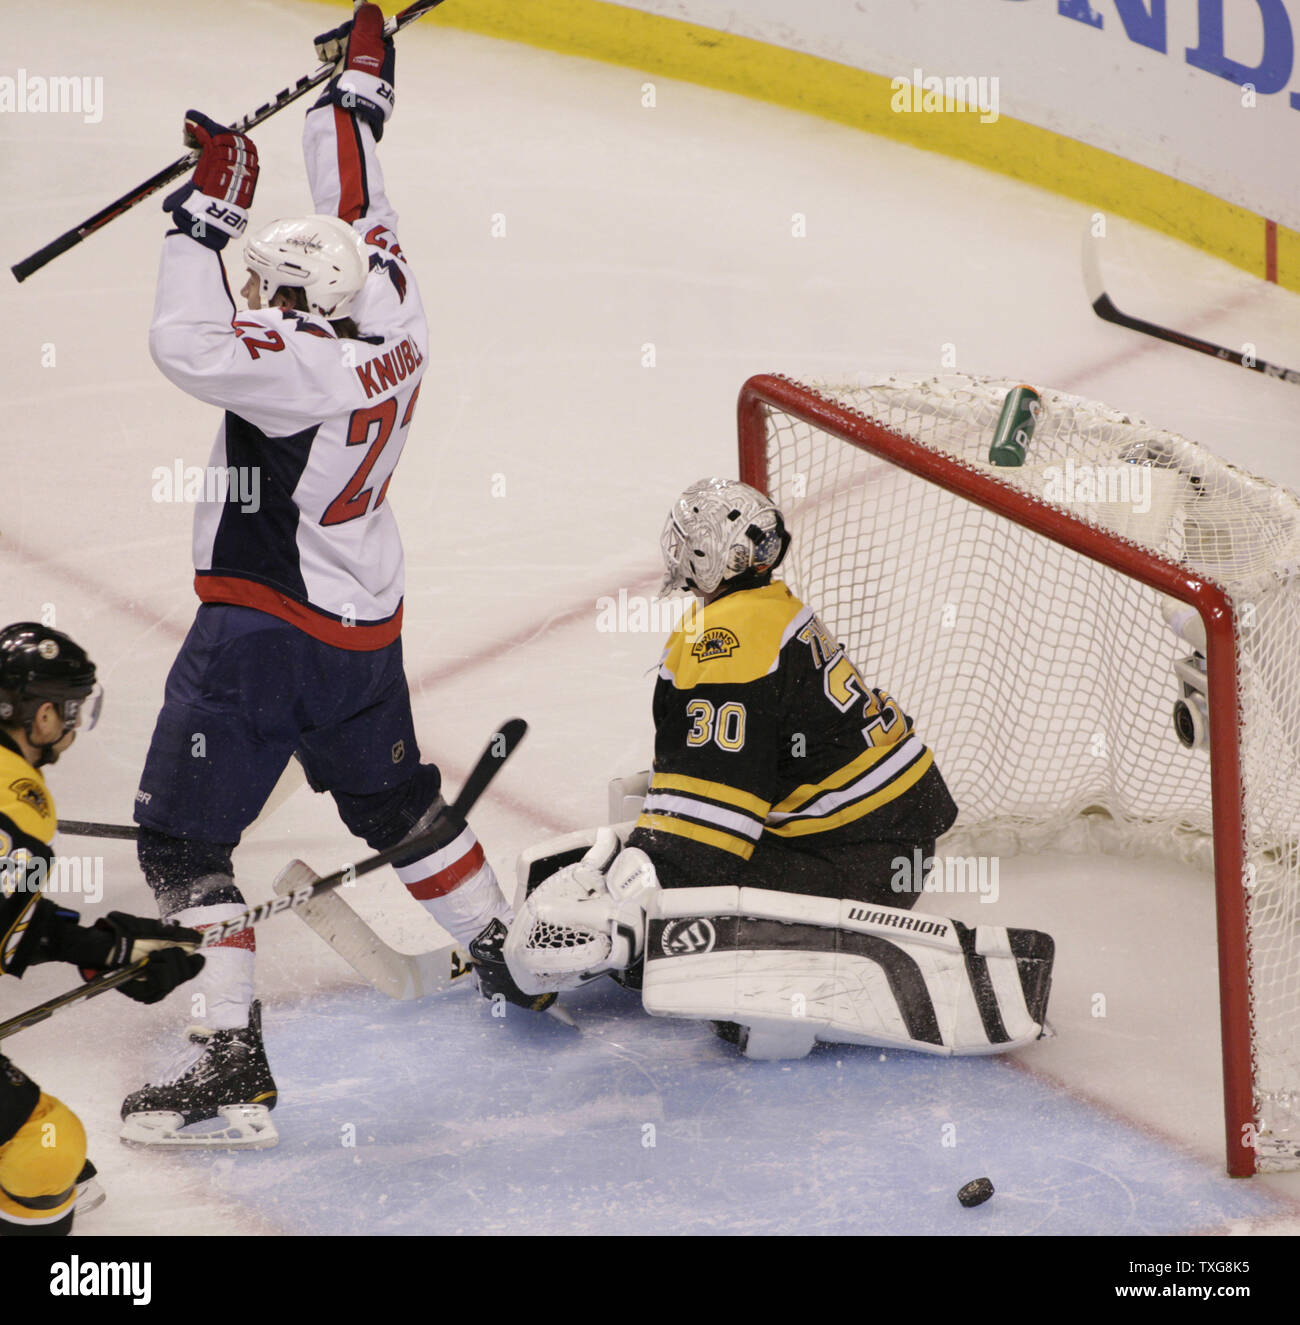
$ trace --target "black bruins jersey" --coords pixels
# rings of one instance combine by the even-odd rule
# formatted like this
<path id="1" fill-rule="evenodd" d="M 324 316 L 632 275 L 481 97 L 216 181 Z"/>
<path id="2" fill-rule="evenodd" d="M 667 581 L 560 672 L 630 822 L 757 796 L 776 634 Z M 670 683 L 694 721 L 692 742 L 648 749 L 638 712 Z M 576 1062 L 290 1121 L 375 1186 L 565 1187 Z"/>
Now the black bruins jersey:
<path id="1" fill-rule="evenodd" d="M 813 613 L 780 582 L 721 596 L 688 618 L 667 643 L 654 695 L 655 759 L 650 789 L 629 844 L 649 851 L 665 884 L 743 883 L 743 866 L 760 842 L 808 852 L 862 842 L 927 842 L 950 828 L 957 811 L 928 748 L 914 730 L 912 720 L 888 694 L 870 686 Z"/>
<path id="2" fill-rule="evenodd" d="M 36 924 L 41 907 L 50 908 L 32 882 L 45 876 L 53 859 L 51 844 L 56 824 L 54 805 L 40 772 L 28 764 L 7 734 L 0 732 L 0 974 L 22 975 L 37 947 Z M 0 1054 L 0 1146 L 8 1142 L 29 1117 L 39 1098 L 39 1088 L 5 1057 Z"/>
<path id="3" fill-rule="evenodd" d="M 0 974 L 22 975 L 34 950 L 32 926 L 41 900 L 37 885 L 47 876 L 53 860 L 52 841 L 56 827 L 55 807 L 40 771 L 27 762 L 8 735 L 0 731 Z"/>

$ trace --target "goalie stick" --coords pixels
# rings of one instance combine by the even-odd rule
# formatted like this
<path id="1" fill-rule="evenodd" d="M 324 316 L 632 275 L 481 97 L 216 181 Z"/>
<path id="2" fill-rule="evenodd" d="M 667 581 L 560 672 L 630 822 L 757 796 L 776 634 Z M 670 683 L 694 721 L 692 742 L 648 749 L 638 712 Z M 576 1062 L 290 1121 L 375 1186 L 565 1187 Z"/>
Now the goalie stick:
<path id="1" fill-rule="evenodd" d="M 252 908 L 205 930 L 194 950 L 202 951 L 281 912 L 298 908 L 346 882 L 369 873 L 396 859 L 433 844 L 441 833 L 440 828 L 400 844 Z M 517 718 L 505 722 L 489 742 L 470 773 L 450 812 L 464 819 L 526 733 L 528 724 Z M 0 1040 L 42 1021 L 63 1008 L 112 989 L 139 974 L 148 959 L 99 976 L 80 987 L 0 1023 Z"/>
<path id="2" fill-rule="evenodd" d="M 81 223 L 10 268 L 16 279 L 20 282 L 186 172 L 196 164 L 200 152 L 191 150 Z M 329 79 L 335 72 L 335 63 L 327 63 L 278 92 L 267 102 L 229 126 L 233 132 L 244 133 L 268 119 L 315 87 Z M 385 23 L 385 36 L 391 36 L 403 27 L 437 7 L 444 0 L 416 0 Z"/>
<path id="3" fill-rule="evenodd" d="M 1102 281 L 1097 250 L 1098 241 L 1086 230 L 1083 240 L 1083 273 L 1088 300 L 1097 316 L 1113 324 L 1256 371 L 1270 377 L 1300 385 L 1300 373 L 1229 348 L 1134 317 L 1119 310 L 1105 291 Z"/>

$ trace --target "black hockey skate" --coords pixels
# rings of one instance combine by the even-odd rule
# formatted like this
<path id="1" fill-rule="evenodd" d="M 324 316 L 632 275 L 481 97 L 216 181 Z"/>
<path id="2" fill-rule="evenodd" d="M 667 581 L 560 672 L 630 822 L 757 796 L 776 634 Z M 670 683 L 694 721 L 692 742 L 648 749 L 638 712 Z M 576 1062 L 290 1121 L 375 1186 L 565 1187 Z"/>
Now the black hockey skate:
<path id="1" fill-rule="evenodd" d="M 135 1146 L 196 1146 L 218 1148 L 267 1148 L 278 1143 L 278 1133 L 268 1113 L 277 1103 L 277 1092 L 262 1042 L 260 1002 L 251 1003 L 247 1028 L 216 1031 L 191 1026 L 187 1037 L 192 1047 L 183 1064 L 157 1084 L 150 1083 L 127 1097 L 122 1106 L 122 1142 Z M 218 1128 L 181 1129 L 219 1119 L 224 1123 Z"/>

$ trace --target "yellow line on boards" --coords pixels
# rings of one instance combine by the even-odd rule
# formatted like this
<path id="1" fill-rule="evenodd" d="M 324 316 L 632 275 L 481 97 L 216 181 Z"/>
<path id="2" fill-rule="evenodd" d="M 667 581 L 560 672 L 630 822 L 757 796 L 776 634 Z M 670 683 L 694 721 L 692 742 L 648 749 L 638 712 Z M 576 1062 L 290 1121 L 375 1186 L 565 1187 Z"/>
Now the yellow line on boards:
<path id="1" fill-rule="evenodd" d="M 419 22 L 441 25 L 598 60 L 759 99 L 950 156 L 1036 185 L 1099 210 L 1126 217 L 1223 259 L 1261 279 L 1267 279 L 1266 219 L 1196 187 L 1104 150 L 1006 116 L 985 124 L 976 112 L 908 113 L 891 109 L 891 79 L 802 52 L 600 0 L 449 0 Z M 1300 232 L 1277 226 L 1277 282 L 1286 288 L 1300 292 Z"/>

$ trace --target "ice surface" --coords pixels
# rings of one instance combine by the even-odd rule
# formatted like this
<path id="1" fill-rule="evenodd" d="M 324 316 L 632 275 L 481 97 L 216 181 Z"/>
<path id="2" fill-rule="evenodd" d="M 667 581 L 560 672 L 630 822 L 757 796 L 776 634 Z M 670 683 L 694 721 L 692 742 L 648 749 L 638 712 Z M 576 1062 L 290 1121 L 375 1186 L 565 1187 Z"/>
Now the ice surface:
<path id="1" fill-rule="evenodd" d="M 1101 324 L 1085 303 L 1077 256 L 1086 210 L 1025 185 L 797 114 L 657 78 L 657 108 L 642 108 L 643 73 L 415 25 L 401 37 L 397 112 L 382 147 L 390 188 L 433 322 L 430 369 L 391 497 L 407 546 L 406 654 L 419 732 L 455 787 L 497 721 L 519 712 L 533 730 L 474 818 L 502 878 L 523 846 L 603 818 L 607 778 L 646 766 L 655 635 L 598 632 L 597 598 L 657 586 L 657 535 L 667 504 L 690 480 L 735 469 L 734 394 L 752 371 L 839 378 L 869 370 L 934 370 L 950 344 L 959 370 L 1017 376 L 1105 400 L 1204 442 L 1232 461 L 1300 487 L 1293 387 Z M 1296 1227 L 1296 1181 L 1223 1179 L 1213 909 L 1209 880 L 1165 865 L 1057 856 L 1004 863 L 999 904 L 954 899 L 959 917 L 1051 929 L 1060 952 L 1052 1015 L 1058 1036 L 1008 1061 L 948 1061 L 827 1047 L 790 1066 L 745 1063 L 701 1026 L 650 1020 L 613 986 L 573 997 L 582 1034 L 456 995 L 414 1006 L 383 1001 L 291 917 L 260 928 L 258 977 L 271 1059 L 282 1090 L 279 1149 L 241 1156 L 147 1155 L 117 1145 L 117 1106 L 186 1024 L 179 996 L 153 1010 L 108 995 L 13 1039 L 12 1056 L 83 1117 L 110 1201 L 85 1220 L 85 1232 L 431 1231 L 1095 1232 Z M 205 463 L 217 415 L 166 384 L 145 345 L 162 215 L 150 201 L 22 285 L 0 284 L 0 396 L 6 415 L 0 619 L 37 616 L 45 607 L 94 653 L 109 694 L 103 721 L 50 776 L 63 816 L 126 821 L 168 666 L 192 616 L 188 507 L 152 501 L 153 467 Z M 309 35 L 335 21 L 342 6 L 238 0 L 121 6 L 72 1 L 9 17 L 7 71 L 104 77 L 104 121 L 18 113 L 0 119 L 0 205 L 6 262 L 16 261 L 174 157 L 186 106 L 233 118 L 312 65 Z M 1294 298 L 1177 245 L 1116 222 L 1102 260 L 1119 307 L 1300 367 Z M 243 843 L 235 862 L 252 901 L 291 854 L 325 870 L 362 854 L 324 800 L 302 790 Z M 254 220 L 307 208 L 295 108 L 256 134 L 264 165 Z M 103 852 L 106 894 L 84 912 L 154 909 L 128 845 L 60 838 L 63 852 Z M 436 937 L 420 909 L 387 877 L 348 895 L 408 950 Z M 10 1012 L 68 987 L 67 968 L 43 967 L 0 991 Z M 985 1207 L 962 1210 L 955 1190 L 986 1174 L 999 1192 Z"/>

